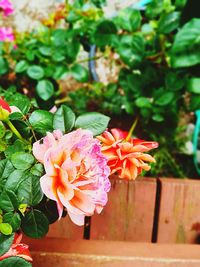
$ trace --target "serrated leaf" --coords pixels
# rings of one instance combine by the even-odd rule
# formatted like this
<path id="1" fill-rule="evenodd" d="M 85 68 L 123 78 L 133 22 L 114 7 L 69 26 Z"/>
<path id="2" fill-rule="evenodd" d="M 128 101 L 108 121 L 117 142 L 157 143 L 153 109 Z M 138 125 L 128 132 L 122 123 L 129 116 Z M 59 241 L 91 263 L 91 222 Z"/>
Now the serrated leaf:
<path id="1" fill-rule="evenodd" d="M 16 192 L 17 189 L 19 185 L 25 178 L 26 173 L 24 173 L 24 170 L 14 170 L 9 176 L 7 179 L 6 183 L 5 184 L 5 188 L 9 190 L 13 190 L 11 191 Z"/>
<path id="2" fill-rule="evenodd" d="M 54 87 L 52 83 L 48 80 L 40 80 L 37 85 L 36 87 L 36 91 L 38 95 L 42 100 L 46 101 L 52 97 L 54 93 Z"/>
<path id="3" fill-rule="evenodd" d="M 5 259 L 1 261 L 0 262 L 0 267 L 12 267 L 10 266 L 19 267 L 32 267 L 31 263 L 30 263 L 19 257 L 10 257 Z"/>
<path id="4" fill-rule="evenodd" d="M 27 176 L 19 186 L 17 192 L 18 198 L 21 204 L 27 204 L 30 206 L 34 206 L 38 204 L 42 199 L 43 198 L 43 194 L 41 190 L 40 184 L 40 180 L 38 176 L 35 176 L 29 173 Z"/>
<path id="5" fill-rule="evenodd" d="M 11 161 L 14 167 L 19 170 L 26 170 L 30 168 L 33 164 L 35 160 L 33 156 L 31 154 L 23 152 L 18 152 L 14 153 L 11 157 Z"/>
<path id="6" fill-rule="evenodd" d="M 29 119 L 29 121 L 35 131 L 44 135 L 49 131 L 50 132 L 54 131 L 53 130 L 53 114 L 47 111 L 43 110 L 35 110 L 31 115 Z"/>
<path id="7" fill-rule="evenodd" d="M 103 20 L 105 21 L 101 21 L 96 27 L 93 38 L 95 43 L 97 46 L 102 47 L 108 44 L 110 45 L 113 41 L 114 38 L 116 37 L 117 29 L 116 25 L 111 21 L 109 20 Z"/>
<path id="8" fill-rule="evenodd" d="M 31 168 L 30 173 L 36 176 L 41 177 L 43 175 L 44 169 L 43 165 L 39 163 L 36 164 Z"/>
<path id="9" fill-rule="evenodd" d="M 110 119 L 109 117 L 97 112 L 89 112 L 91 113 L 86 113 L 79 116 L 76 120 L 75 124 L 75 128 L 79 128 L 86 129 L 90 130 L 93 134 L 95 136 L 100 134 L 105 131 L 108 125 Z"/>
<path id="10" fill-rule="evenodd" d="M 200 23 L 200 19 L 198 19 L 194 18 L 184 25 L 183 27 L 177 34 L 174 41 L 171 52 L 171 61 L 172 65 L 174 68 L 187 67 L 195 65 L 200 63 L 200 40 L 199 33 Z"/>
<path id="11" fill-rule="evenodd" d="M 10 160 L 6 159 L 2 160 L 0 162 L 0 181 L 6 179 L 4 178 L 8 178 L 8 177 L 15 169 Z"/>
<path id="12" fill-rule="evenodd" d="M 9 212 L 13 211 L 17 209 L 19 205 L 18 199 L 15 193 L 9 190 L 4 190 L 0 195 L 0 208 L 5 211 L 8 212 Z"/>
<path id="13" fill-rule="evenodd" d="M 116 48 L 122 60 L 128 65 L 132 67 L 137 66 L 142 60 L 144 56 L 144 40 L 142 36 L 138 35 L 123 35 L 119 43 Z"/>
<path id="14" fill-rule="evenodd" d="M 7 236 L 0 234 L 0 256 L 4 255 L 9 249 L 11 246 L 13 242 L 14 238 L 14 234 L 13 234 L 9 236 Z M 0 261 L 0 265 L 2 263 L 2 261 Z M 0 266 L 5 267 L 4 265 L 1 265 Z M 8 266 L 10 267 L 12 265 Z"/>
<path id="15" fill-rule="evenodd" d="M 55 130 L 58 129 L 59 129 L 64 133 L 66 133 L 70 131 L 74 127 L 75 121 L 75 115 L 73 111 L 67 106 L 66 105 L 62 105 L 56 112 L 54 115 L 53 122 L 53 126 Z"/>
<path id="16" fill-rule="evenodd" d="M 14 94 L 9 100 L 9 104 L 12 106 L 16 106 L 15 107 L 19 108 L 19 109 L 22 113 L 22 114 L 26 115 L 29 111 L 31 106 L 31 103 L 28 97 L 19 93 Z"/>
<path id="17" fill-rule="evenodd" d="M 41 238 L 47 234 L 49 227 L 49 222 L 47 218 L 41 211 L 37 210 L 33 210 L 31 211 L 25 215 L 25 216 L 22 220 L 22 229 L 25 234 L 30 237 L 35 238 Z"/>
<path id="18" fill-rule="evenodd" d="M 163 14 L 160 19 L 158 25 L 158 29 L 159 33 L 166 34 L 167 34 L 173 31 L 178 28 L 178 27 L 180 23 L 180 17 L 181 13 L 176 11 L 168 14 Z"/>
<path id="19" fill-rule="evenodd" d="M 14 232 L 17 232 L 15 231 L 19 230 L 21 222 L 21 219 L 19 214 L 18 213 L 14 213 L 10 212 L 11 213 L 6 213 L 3 217 L 3 222 L 5 223 L 9 223 L 11 226 Z"/>
<path id="20" fill-rule="evenodd" d="M 17 139 L 14 143 L 13 145 L 9 145 L 7 148 L 5 152 L 6 157 L 10 158 L 12 155 L 13 154 L 17 152 L 20 152 L 25 151 L 26 147 L 26 145 L 21 140 Z"/>
<path id="21" fill-rule="evenodd" d="M 123 29 L 131 32 L 135 31 L 140 28 L 141 22 L 141 16 L 139 11 L 135 9 L 130 8 L 126 8 L 122 10 L 119 13 L 118 17 L 116 19 L 117 25 L 119 25 L 121 29 Z"/>

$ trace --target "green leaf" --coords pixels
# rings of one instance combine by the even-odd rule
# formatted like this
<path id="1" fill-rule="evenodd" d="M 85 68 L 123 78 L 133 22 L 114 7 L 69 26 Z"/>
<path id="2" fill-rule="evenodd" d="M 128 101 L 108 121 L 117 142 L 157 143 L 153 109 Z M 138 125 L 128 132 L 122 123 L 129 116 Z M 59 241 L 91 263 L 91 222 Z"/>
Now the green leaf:
<path id="1" fill-rule="evenodd" d="M 10 212 L 11 213 L 6 213 L 3 217 L 3 222 L 5 223 L 9 223 L 11 226 L 14 232 L 17 232 L 15 231 L 19 230 L 21 223 L 21 219 L 19 214 L 18 213 L 14 213 Z"/>
<path id="2" fill-rule="evenodd" d="M 0 121 L 0 139 L 3 138 L 6 132 L 6 129 L 3 123 Z"/>
<path id="3" fill-rule="evenodd" d="M 165 84 L 167 89 L 173 91 L 177 91 L 183 89 L 185 83 L 185 79 L 179 75 L 174 71 L 171 71 L 167 73 L 165 77 Z"/>
<path id="4" fill-rule="evenodd" d="M 11 225 L 8 223 L 0 223 L 0 232 L 5 235 L 11 235 L 13 230 Z"/>
<path id="5" fill-rule="evenodd" d="M 144 52 L 144 38 L 139 35 L 133 35 L 135 36 L 129 35 L 123 35 L 119 44 L 118 45 L 117 50 L 122 60 L 128 65 L 132 67 L 137 66 L 143 60 Z"/>
<path id="6" fill-rule="evenodd" d="M 52 60 L 55 62 L 63 62 L 65 59 L 65 54 L 64 56 L 62 50 L 56 50 L 52 55 Z"/>
<path id="7" fill-rule="evenodd" d="M 59 217 L 58 212 L 56 201 L 55 201 L 48 199 L 49 200 L 44 202 L 42 206 L 42 210 L 41 211 L 45 214 L 48 219 L 50 224 L 51 224 L 57 221 Z"/>
<path id="8" fill-rule="evenodd" d="M 15 106 L 20 109 L 21 112 L 25 115 L 27 114 L 31 106 L 31 103 L 28 97 L 19 93 L 14 94 L 9 100 L 9 104 L 12 106 Z"/>
<path id="9" fill-rule="evenodd" d="M 1 160 L 0 163 L 0 182 L 1 184 L 4 180 L 5 182 L 6 177 L 7 179 L 8 177 L 15 169 L 11 162 L 12 161 L 7 160 L 9 159 L 3 159 L 5 160 Z"/>
<path id="10" fill-rule="evenodd" d="M 66 105 L 62 105 L 56 112 L 54 115 L 53 122 L 53 126 L 55 130 L 58 129 L 59 129 L 64 133 L 69 132 L 74 127 L 75 121 L 75 115 L 73 111 L 67 106 Z"/>
<path id="11" fill-rule="evenodd" d="M 49 227 L 49 223 L 47 218 L 41 211 L 37 210 L 31 210 L 30 212 L 26 214 L 24 218 L 22 220 L 22 229 L 24 233 L 28 236 L 32 238 L 41 238 L 47 234 Z"/>
<path id="12" fill-rule="evenodd" d="M 1 57 L 0 58 L 0 75 L 3 75 L 8 72 L 9 68 L 9 66 L 7 60 Z"/>
<path id="13" fill-rule="evenodd" d="M 0 177 L 3 178 L 7 178 L 14 170 L 15 169 L 12 164 L 11 161 L 7 160 L 9 159 L 3 159 L 5 160 L 1 160 L 0 163 Z"/>
<path id="14" fill-rule="evenodd" d="M 43 46 L 39 47 L 39 49 L 40 53 L 44 56 L 51 56 L 52 52 L 52 48 L 47 46 Z"/>
<path id="15" fill-rule="evenodd" d="M 5 210 L 3 211 L 10 212 L 16 210 L 18 207 L 19 206 L 18 199 L 15 193 L 9 190 L 4 190 L 0 195 L 0 209 Z"/>
<path id="16" fill-rule="evenodd" d="M 19 186 L 17 191 L 18 198 L 22 204 L 27 204 L 30 206 L 34 206 L 38 204 L 42 200 L 43 196 L 40 185 L 40 180 L 38 176 L 35 176 L 31 174 L 27 174 L 27 176 Z"/>
<path id="17" fill-rule="evenodd" d="M 174 98 L 174 93 L 172 92 L 166 92 L 162 94 L 158 97 L 157 98 L 156 100 L 155 98 L 155 104 L 159 105 L 160 106 L 165 106 L 169 104 Z"/>
<path id="18" fill-rule="evenodd" d="M 0 261 L 0 267 L 12 267 L 10 266 L 19 267 L 32 267 L 31 263 L 28 263 L 30 262 L 24 260 L 23 258 L 17 257 L 10 257 L 8 258 L 7 258 L 2 261 Z"/>
<path id="19" fill-rule="evenodd" d="M 113 38 L 115 38 L 117 31 L 116 25 L 111 21 L 109 20 L 105 20 L 101 22 L 96 26 L 96 28 L 93 38 L 96 45 L 100 47 L 102 47 L 108 44 L 110 45 L 113 41 Z"/>
<path id="20" fill-rule="evenodd" d="M 65 29 L 57 29 L 52 32 L 51 40 L 53 45 L 57 47 L 60 46 L 61 46 L 65 43 L 66 31 Z"/>
<path id="21" fill-rule="evenodd" d="M 5 188 L 9 190 L 13 190 L 11 191 L 16 192 L 17 189 L 19 185 L 23 180 L 24 179 L 24 175 L 26 175 L 26 173 L 24 173 L 24 170 L 14 170 L 9 176 L 7 179 L 6 183 L 5 184 Z"/>
<path id="22" fill-rule="evenodd" d="M 43 78 L 44 76 L 44 71 L 42 67 L 35 65 L 31 65 L 33 66 L 28 67 L 27 71 L 27 75 L 31 78 L 35 80 L 39 80 Z"/>
<path id="23" fill-rule="evenodd" d="M 50 132 L 54 131 L 53 130 L 53 114 L 47 111 L 43 110 L 35 110 L 31 115 L 29 119 L 29 121 L 35 131 L 44 135 L 49 131 Z"/>
<path id="24" fill-rule="evenodd" d="M 100 134 L 105 131 L 108 125 L 110 119 L 109 117 L 97 112 L 89 112 L 91 113 L 86 113 L 79 116 L 76 120 L 75 124 L 75 128 L 79 128 L 86 129 L 90 130 L 93 134 L 95 136 Z"/>
<path id="25" fill-rule="evenodd" d="M 70 71 L 69 70 L 66 66 L 62 66 L 62 65 L 60 66 L 56 66 L 55 70 L 53 74 L 53 78 L 56 80 L 62 79 L 64 77 L 62 76 L 68 75 L 66 74 Z"/>
<path id="26" fill-rule="evenodd" d="M 175 3 L 176 7 L 179 8 L 183 8 L 187 2 L 187 0 L 176 0 Z"/>
<path id="27" fill-rule="evenodd" d="M 147 18 L 153 19 L 159 15 L 163 12 L 164 6 L 163 1 L 157 0 L 153 0 L 155 1 L 151 1 L 147 6 L 145 14 Z"/>
<path id="28" fill-rule="evenodd" d="M 43 175 L 44 169 L 42 164 L 38 163 L 36 164 L 32 167 L 30 171 L 31 173 L 32 174 L 36 176 L 41 177 Z"/>
<path id="29" fill-rule="evenodd" d="M 192 94 L 190 100 L 190 109 L 191 111 L 195 111 L 199 109 L 200 109 L 200 95 L 196 94 Z"/>
<path id="30" fill-rule="evenodd" d="M 0 234 L 0 256 L 4 255 L 7 252 L 11 246 L 13 242 L 14 238 L 14 234 L 13 234 L 9 236 L 7 236 Z M 1 264 L 3 261 L 0 261 L 0 265 Z M 4 265 L 1 265 L 0 266 L 5 267 Z M 10 267 L 12 265 L 8 266 Z"/>
<path id="31" fill-rule="evenodd" d="M 27 61 L 25 60 L 21 60 L 18 62 L 17 63 L 15 67 L 15 72 L 17 73 L 21 73 L 27 70 L 27 69 L 29 65 Z"/>
<path id="32" fill-rule="evenodd" d="M 200 78 L 195 77 L 197 78 L 192 77 L 194 78 L 189 79 L 188 81 L 187 88 L 189 92 L 197 94 L 200 94 Z"/>
<path id="33" fill-rule="evenodd" d="M 70 36 L 67 40 L 66 46 L 65 47 L 65 51 L 66 59 L 67 63 L 73 63 L 76 59 L 81 46 L 80 45 L 80 40 L 77 38 L 70 38 Z"/>
<path id="34" fill-rule="evenodd" d="M 19 170 L 26 170 L 30 168 L 33 164 L 35 161 L 34 157 L 31 154 L 22 152 L 17 152 L 13 154 L 11 158 L 11 161 L 15 168 Z"/>
<path id="35" fill-rule="evenodd" d="M 141 24 L 141 16 L 139 11 L 134 9 L 128 8 L 127 8 L 120 11 L 118 17 L 116 18 L 117 26 L 118 24 L 120 28 L 128 31 L 133 32 L 139 29 L 139 28 Z"/>
<path id="36" fill-rule="evenodd" d="M 163 14 L 160 19 L 158 25 L 158 32 L 163 34 L 167 34 L 173 31 L 178 28 L 178 27 L 180 23 L 180 17 L 181 13 L 176 11 L 168 14 Z"/>
<path id="37" fill-rule="evenodd" d="M 46 101 L 52 97 L 54 93 L 54 87 L 52 83 L 48 80 L 40 80 L 37 85 L 36 87 L 36 91 L 38 95 L 42 100 Z"/>
<path id="38" fill-rule="evenodd" d="M 183 27 L 177 34 L 174 41 L 171 52 L 171 61 L 172 65 L 174 68 L 187 67 L 195 65 L 200 63 L 200 38 L 199 34 L 200 24 L 200 19 L 193 19 L 186 23 Z"/>
<path id="39" fill-rule="evenodd" d="M 17 139 L 14 143 L 13 145 L 9 145 L 6 150 L 5 153 L 6 157 L 9 157 L 9 159 L 12 155 L 13 154 L 17 152 L 21 152 L 26 150 L 26 146 L 21 140 Z"/>
<path id="40" fill-rule="evenodd" d="M 73 78 L 80 82 L 87 82 L 89 78 L 89 73 L 87 69 L 81 65 L 79 64 L 74 65 L 71 69 L 71 71 Z"/>
<path id="41" fill-rule="evenodd" d="M 160 114 L 154 114 L 152 117 L 153 120 L 157 122 L 161 122 L 164 121 L 164 117 Z"/>
<path id="42" fill-rule="evenodd" d="M 9 114 L 9 119 L 12 120 L 19 120 L 23 119 L 23 114 L 20 112 L 16 112 Z"/>
<path id="43" fill-rule="evenodd" d="M 31 50 L 27 50 L 25 53 L 26 59 L 29 61 L 34 61 L 36 53 L 34 52 L 36 51 Z"/>
<path id="44" fill-rule="evenodd" d="M 135 102 L 136 106 L 140 108 L 151 108 L 152 107 L 151 103 L 149 99 L 145 97 L 139 97 Z"/>

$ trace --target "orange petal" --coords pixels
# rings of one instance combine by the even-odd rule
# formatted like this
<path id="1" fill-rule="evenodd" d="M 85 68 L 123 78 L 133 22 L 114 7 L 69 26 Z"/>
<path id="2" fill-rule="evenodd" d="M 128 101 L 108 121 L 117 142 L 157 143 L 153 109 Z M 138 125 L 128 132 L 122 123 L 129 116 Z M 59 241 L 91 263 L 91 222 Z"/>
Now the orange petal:
<path id="1" fill-rule="evenodd" d="M 126 139 L 126 138 L 128 134 L 128 132 L 123 131 L 120 129 L 115 128 L 111 129 L 111 131 L 116 141 L 117 140 L 121 140 Z"/>
<path id="2" fill-rule="evenodd" d="M 151 155 L 147 154 L 141 154 L 138 158 L 144 161 L 152 162 L 155 163 L 156 161 L 155 160 Z"/>
<path id="3" fill-rule="evenodd" d="M 87 195 L 80 191 L 76 190 L 73 192 L 75 193 L 73 198 L 70 202 L 71 205 L 79 209 L 85 213 L 85 215 L 87 215 L 89 216 L 93 214 L 95 209 L 95 204 L 93 202 L 91 197 Z"/>

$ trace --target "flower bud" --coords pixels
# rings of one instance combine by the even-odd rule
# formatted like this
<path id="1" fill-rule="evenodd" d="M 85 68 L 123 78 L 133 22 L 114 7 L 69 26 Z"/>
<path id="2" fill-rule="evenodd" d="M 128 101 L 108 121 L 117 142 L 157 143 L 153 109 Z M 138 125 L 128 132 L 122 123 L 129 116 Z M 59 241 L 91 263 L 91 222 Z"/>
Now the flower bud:
<path id="1" fill-rule="evenodd" d="M 8 120 L 9 115 L 11 112 L 10 106 L 8 104 L 5 100 L 2 99 L 4 98 L 0 98 L 0 119 L 1 121 L 5 121 Z"/>

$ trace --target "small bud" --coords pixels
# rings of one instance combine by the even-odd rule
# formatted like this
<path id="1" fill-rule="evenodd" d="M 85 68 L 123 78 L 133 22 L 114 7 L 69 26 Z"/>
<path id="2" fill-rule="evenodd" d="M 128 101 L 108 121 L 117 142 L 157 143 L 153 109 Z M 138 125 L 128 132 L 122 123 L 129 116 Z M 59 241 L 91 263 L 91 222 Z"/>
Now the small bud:
<path id="1" fill-rule="evenodd" d="M 5 121 L 8 120 L 9 115 L 11 112 L 10 106 L 8 104 L 3 98 L 0 98 L 0 119 L 1 121 Z"/>

